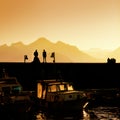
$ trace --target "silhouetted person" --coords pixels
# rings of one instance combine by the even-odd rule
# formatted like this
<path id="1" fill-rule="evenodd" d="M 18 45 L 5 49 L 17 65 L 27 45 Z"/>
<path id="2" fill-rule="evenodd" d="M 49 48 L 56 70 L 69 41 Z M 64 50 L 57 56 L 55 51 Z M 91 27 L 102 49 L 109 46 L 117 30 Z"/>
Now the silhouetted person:
<path id="1" fill-rule="evenodd" d="M 107 63 L 110 63 L 110 58 L 108 58 L 107 61 Z"/>
<path id="2" fill-rule="evenodd" d="M 43 57 L 43 63 L 47 62 L 46 61 L 47 54 L 44 48 L 42 55 Z"/>
<path id="3" fill-rule="evenodd" d="M 110 58 L 112 59 L 108 58 L 107 61 L 107 63 L 116 63 L 116 59 L 114 58 Z"/>
<path id="4" fill-rule="evenodd" d="M 40 63 L 40 61 L 38 57 L 38 51 L 36 49 L 34 53 L 34 58 L 33 63 Z"/>

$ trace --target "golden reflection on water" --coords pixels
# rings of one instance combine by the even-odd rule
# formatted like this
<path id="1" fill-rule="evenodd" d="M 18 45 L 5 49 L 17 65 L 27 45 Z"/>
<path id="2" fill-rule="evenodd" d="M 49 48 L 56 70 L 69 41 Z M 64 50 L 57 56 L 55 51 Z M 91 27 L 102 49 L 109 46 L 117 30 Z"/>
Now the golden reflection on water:
<path id="1" fill-rule="evenodd" d="M 38 113 L 36 116 L 36 120 L 47 120 L 46 116 L 44 116 L 46 115 L 42 113 Z"/>
<path id="2" fill-rule="evenodd" d="M 77 120 L 120 120 L 120 108 L 118 107 L 98 107 L 96 108 L 91 109 L 93 110 L 87 111 L 83 110 L 82 116 L 80 118 L 79 116 Z M 34 120 L 59 120 L 57 119 L 62 120 L 73 120 L 77 117 L 73 116 L 63 116 L 61 119 L 62 113 L 61 116 L 58 116 L 54 118 L 54 116 L 50 115 L 52 116 L 48 117 L 43 113 L 39 113 L 36 115 L 36 119 Z M 78 116 L 80 115 L 78 114 L 77 114 Z"/>
<path id="3" fill-rule="evenodd" d="M 87 112 L 83 110 L 83 120 L 90 120 L 90 116 Z"/>

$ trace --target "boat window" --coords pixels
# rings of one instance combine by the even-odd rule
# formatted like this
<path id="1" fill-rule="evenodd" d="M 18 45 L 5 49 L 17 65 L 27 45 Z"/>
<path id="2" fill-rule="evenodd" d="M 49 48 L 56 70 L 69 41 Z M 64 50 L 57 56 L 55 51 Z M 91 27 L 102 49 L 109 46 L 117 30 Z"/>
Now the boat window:
<path id="1" fill-rule="evenodd" d="M 69 90 L 73 90 L 73 86 L 69 84 L 67 84 L 68 91 Z"/>
<path id="2" fill-rule="evenodd" d="M 15 93 L 17 93 L 21 91 L 22 90 L 21 86 L 13 86 L 12 88 L 12 92 Z"/>
<path id="3" fill-rule="evenodd" d="M 55 85 L 51 85 L 51 87 L 50 85 L 48 89 L 49 91 L 50 92 L 56 92 L 57 90 L 57 86 Z"/>
<path id="4" fill-rule="evenodd" d="M 59 85 L 60 91 L 64 91 L 68 89 L 67 88 L 65 84 L 61 84 L 63 85 Z"/>
<path id="5" fill-rule="evenodd" d="M 42 86 L 39 82 L 37 85 L 37 97 L 40 98 L 42 97 Z"/>

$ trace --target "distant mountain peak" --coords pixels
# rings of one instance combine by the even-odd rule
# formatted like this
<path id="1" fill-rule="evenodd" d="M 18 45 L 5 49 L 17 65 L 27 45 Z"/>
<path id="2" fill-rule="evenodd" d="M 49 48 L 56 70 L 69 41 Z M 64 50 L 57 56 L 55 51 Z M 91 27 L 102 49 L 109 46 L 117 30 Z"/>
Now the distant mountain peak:
<path id="1" fill-rule="evenodd" d="M 8 45 L 6 44 L 4 44 L 0 46 L 1 47 L 8 47 Z"/>
<path id="2" fill-rule="evenodd" d="M 35 44 L 40 43 L 38 44 L 43 43 L 53 43 L 51 42 L 47 39 L 43 37 L 40 38 L 30 44 Z"/>
<path id="3" fill-rule="evenodd" d="M 53 45 L 53 43 L 47 39 L 43 37 L 41 38 L 40 38 L 30 44 L 29 43 L 29 47 L 36 49 L 45 49 Z"/>
<path id="4" fill-rule="evenodd" d="M 11 46 L 17 46 L 17 47 L 25 45 L 22 43 L 24 42 L 18 41 L 20 42 L 12 43 Z"/>

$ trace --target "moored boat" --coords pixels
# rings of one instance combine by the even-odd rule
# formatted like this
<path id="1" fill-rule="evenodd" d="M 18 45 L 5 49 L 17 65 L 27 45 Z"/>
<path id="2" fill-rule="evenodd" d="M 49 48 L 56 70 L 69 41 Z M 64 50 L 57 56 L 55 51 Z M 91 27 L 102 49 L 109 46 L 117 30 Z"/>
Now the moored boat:
<path id="1" fill-rule="evenodd" d="M 21 85 L 18 81 L 16 77 L 12 77 L 8 76 L 8 73 L 7 75 L 5 70 L 3 70 L 3 76 L 4 77 L 0 78 L 0 105 L 1 107 L 0 112 L 10 112 L 10 113 L 14 112 L 12 113 L 17 112 L 15 113 L 20 112 L 28 112 L 30 110 L 32 103 L 32 101 L 30 97 L 30 91 L 29 93 L 25 91 L 23 91 L 23 89 Z"/>
<path id="2" fill-rule="evenodd" d="M 54 79 L 52 80 L 39 80 L 37 83 L 37 96 L 40 102 L 40 107 L 44 109 L 45 110 L 52 111 L 65 112 L 78 111 L 83 110 L 84 106 L 85 105 L 87 101 L 86 101 L 87 99 L 85 93 L 84 95 L 84 91 L 80 91 L 74 90 L 73 84 L 69 82 Z"/>

